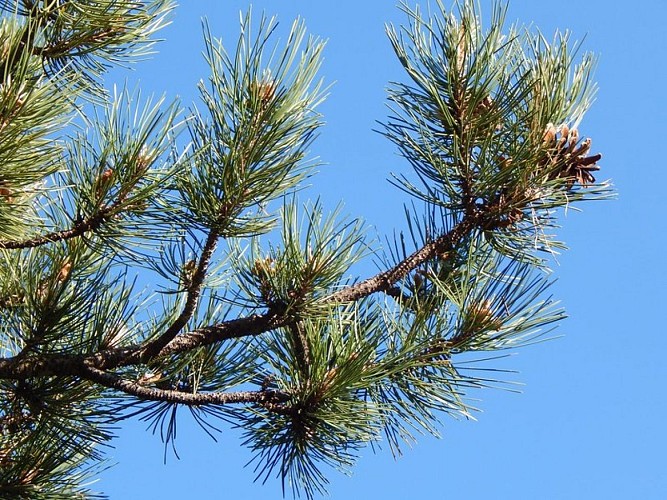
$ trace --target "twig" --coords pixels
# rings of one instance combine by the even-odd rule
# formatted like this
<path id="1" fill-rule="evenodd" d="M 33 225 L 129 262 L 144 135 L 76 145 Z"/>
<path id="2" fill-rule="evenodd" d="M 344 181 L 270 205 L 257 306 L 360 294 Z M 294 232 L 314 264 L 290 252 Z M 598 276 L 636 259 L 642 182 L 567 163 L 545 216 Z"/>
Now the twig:
<path id="1" fill-rule="evenodd" d="M 255 403 L 263 406 L 267 405 L 271 406 L 283 403 L 290 398 L 287 394 L 272 390 L 252 391 L 244 391 L 227 393 L 223 392 L 197 393 L 161 389 L 149 387 L 122 378 L 117 375 L 103 371 L 91 366 L 84 366 L 80 373 L 81 377 L 106 387 L 118 390 L 144 400 L 161 401 L 192 406 L 215 404 L 221 405 L 245 403 Z"/>

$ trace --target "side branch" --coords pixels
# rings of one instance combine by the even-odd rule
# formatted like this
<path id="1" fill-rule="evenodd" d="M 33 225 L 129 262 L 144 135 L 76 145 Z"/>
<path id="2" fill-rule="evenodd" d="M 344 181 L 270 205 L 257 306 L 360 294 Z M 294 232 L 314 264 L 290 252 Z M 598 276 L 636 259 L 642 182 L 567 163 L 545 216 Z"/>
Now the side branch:
<path id="1" fill-rule="evenodd" d="M 196 348 L 231 339 L 258 335 L 271 330 L 293 324 L 296 319 L 279 311 L 271 310 L 264 314 L 234 319 L 178 335 L 188 321 L 196 305 L 204 277 L 203 272 L 213 252 L 215 242 L 211 242 L 208 255 L 204 251 L 197 273 L 202 270 L 201 274 L 193 278 L 193 286 L 184 310 L 174 324 L 151 344 L 108 349 L 86 356 L 76 356 L 60 354 L 43 356 L 39 358 L 10 358 L 0 359 L 0 379 L 16 379 L 43 376 L 56 376 L 77 375 L 84 366 L 104 370 L 144 363 L 148 359 L 177 354 Z M 439 254 L 452 250 L 471 230 L 484 223 L 483 217 L 465 219 L 447 233 L 428 243 L 392 268 L 354 285 L 344 288 L 325 299 L 329 302 L 352 302 L 377 292 L 394 293 L 394 285 L 423 263 Z"/>
<path id="2" fill-rule="evenodd" d="M 187 297 L 186 302 L 181 313 L 171 326 L 157 338 L 147 343 L 142 350 L 141 357 L 143 361 L 153 358 L 155 356 L 180 333 L 195 312 L 201 293 L 202 286 L 213 254 L 216 247 L 219 234 L 217 230 L 211 229 L 204 246 L 201 256 L 192 276 L 188 278 L 187 289 Z"/>
<path id="3" fill-rule="evenodd" d="M 396 295 L 393 287 L 397 282 L 404 278 L 412 271 L 428 260 L 432 259 L 437 255 L 445 253 L 451 250 L 472 230 L 481 223 L 478 217 L 466 217 L 450 231 L 431 242 L 427 243 L 422 247 L 400 262 L 394 267 L 356 284 L 342 289 L 328 297 L 326 301 L 335 302 L 352 302 L 377 292 L 383 292 Z"/>
<path id="4" fill-rule="evenodd" d="M 52 232 L 44 235 L 21 241 L 16 241 L 0 240 L 0 249 L 16 249 L 33 248 L 51 243 L 70 239 L 81 236 L 87 232 L 96 230 L 108 219 L 114 215 L 117 208 L 117 203 L 101 209 L 101 210 L 93 215 L 79 220 L 72 228 L 65 230 Z"/>
<path id="5" fill-rule="evenodd" d="M 83 369 L 80 374 L 83 378 L 109 388 L 115 389 L 143 400 L 158 401 L 195 406 L 215 404 L 220 405 L 246 403 L 254 403 L 264 406 L 272 407 L 277 404 L 287 401 L 290 397 L 283 393 L 271 390 L 253 391 L 244 391 L 228 393 L 221 392 L 205 393 L 192 393 L 179 391 L 158 389 L 144 386 L 138 383 L 123 379 L 116 375 L 88 366 Z"/>
<path id="6" fill-rule="evenodd" d="M 106 349 L 91 355 L 77 355 L 57 354 L 26 358 L 17 357 L 7 358 L 0 358 L 0 379 L 21 379 L 46 376 L 78 376 L 82 369 L 92 367 L 102 370 L 141 364 L 142 345 L 136 345 L 120 348 Z M 291 319 L 274 312 L 270 312 L 263 315 L 256 315 L 232 320 L 199 329 L 177 336 L 162 349 L 156 357 L 176 354 L 221 341 L 260 334 L 289 324 Z"/>

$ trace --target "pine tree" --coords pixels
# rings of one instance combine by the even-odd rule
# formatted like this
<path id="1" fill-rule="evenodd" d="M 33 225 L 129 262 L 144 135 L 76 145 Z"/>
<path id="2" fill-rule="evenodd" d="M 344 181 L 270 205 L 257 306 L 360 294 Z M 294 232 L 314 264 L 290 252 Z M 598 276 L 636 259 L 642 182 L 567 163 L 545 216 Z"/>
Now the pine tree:
<path id="1" fill-rule="evenodd" d="M 565 314 L 548 294 L 550 256 L 563 246 L 552 237 L 561 209 L 612 195 L 610 185 L 594 178 L 601 157 L 577 130 L 594 92 L 591 54 L 575 57 L 579 47 L 561 33 L 550 41 L 537 32 L 505 24 L 506 4 L 495 4 L 487 29 L 473 0 L 462 1 L 451 11 L 438 1 L 433 14 L 402 4 L 407 24 L 386 31 L 407 79 L 389 86 L 390 115 L 381 129 L 412 171 L 392 176 L 398 203 L 405 201 L 406 228 L 385 248 L 371 240 L 364 225 L 316 202 L 300 202 L 298 193 L 315 165 L 309 153 L 322 121 L 317 109 L 328 90 L 318 75 L 324 43 L 295 21 L 284 44 L 274 44 L 275 19 L 243 17 L 238 45 L 229 51 L 204 28 L 205 55 L 211 74 L 199 87 L 200 103 L 189 107 L 124 89 L 109 91 L 104 78 L 109 66 L 131 63 L 149 53 L 173 6 L 171 0 L 3 0 L 0 34 L 0 492 L 1 498 L 93 498 L 85 483 L 99 468 L 114 425 L 123 419 L 144 417 L 172 443 L 178 409 L 187 408 L 207 433 L 222 419 L 242 429 L 260 479 L 277 475 L 285 488 L 309 498 L 325 490 L 324 466 L 349 469 L 358 449 L 383 440 L 395 454 L 419 432 L 437 433 L 442 415 L 471 416 L 467 391 L 496 384 L 489 375 L 465 369 L 471 358 L 536 342 Z M 383 263 L 382 271 L 367 277 L 354 275 L 357 263 L 370 259 Z M 137 279 L 153 287 L 143 293 Z"/>

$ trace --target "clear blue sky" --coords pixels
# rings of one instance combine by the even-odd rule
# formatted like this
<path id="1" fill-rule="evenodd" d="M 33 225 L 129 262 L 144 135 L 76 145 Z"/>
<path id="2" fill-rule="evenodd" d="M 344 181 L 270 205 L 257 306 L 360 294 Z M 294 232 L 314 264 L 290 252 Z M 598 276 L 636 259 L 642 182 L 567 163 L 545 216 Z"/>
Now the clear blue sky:
<path id="1" fill-rule="evenodd" d="M 618 200 L 585 205 L 583 213 L 568 212 L 561 235 L 572 249 L 560 257 L 553 290 L 571 316 L 559 326 L 560 339 L 524 349 L 497 365 L 519 371 L 507 377 L 523 383 L 521 394 L 490 390 L 474 393 L 482 410 L 476 422 L 445 419 L 440 440 L 426 436 L 396 462 L 387 450 L 376 454 L 365 449 L 351 478 L 331 471 L 331 499 L 408 499 L 654 499 L 667 498 L 667 400 L 665 396 L 667 341 L 664 321 L 667 278 L 663 254 L 666 228 L 662 193 L 667 180 L 663 150 L 667 117 L 664 88 L 667 77 L 667 1 L 647 0 L 632 3 L 613 0 L 561 0 L 557 2 L 513 0 L 508 19 L 532 23 L 550 36 L 556 28 L 571 29 L 577 39 L 587 36 L 583 47 L 601 55 L 596 75 L 600 89 L 597 100 L 580 128 L 583 135 L 592 137 L 595 151 L 603 153 L 601 178 L 612 178 L 619 193 Z M 311 151 L 326 163 L 306 194 L 313 198 L 320 195 L 329 207 L 344 199 L 347 213 L 364 217 L 383 236 L 401 222 L 403 195 L 386 182 L 389 173 L 407 169 L 390 144 L 372 130 L 385 115 L 386 82 L 404 78 L 383 31 L 384 22 L 400 23 L 404 18 L 391 1 L 254 1 L 254 11 L 276 14 L 286 28 L 298 14 L 304 17 L 310 32 L 329 40 L 322 75 L 335 86 L 322 110 L 327 124 Z M 215 444 L 182 413 L 177 443 L 181 461 L 170 455 L 163 466 L 163 444 L 139 422 L 125 423 L 110 455 L 120 463 L 103 474 L 97 486 L 114 500 L 198 498 L 269 499 L 281 497 L 279 481 L 253 485 L 253 470 L 242 467 L 251 455 L 240 446 L 239 432 L 226 429 Z M 208 76 L 202 52 L 201 17 L 207 16 L 213 33 L 231 46 L 237 37 L 239 10 L 245 11 L 251 2 L 236 0 L 182 1 L 153 59 L 140 64 L 132 74 L 113 72 L 114 78 L 140 81 L 145 91 L 180 96 L 186 104 L 195 99 L 197 81 Z"/>

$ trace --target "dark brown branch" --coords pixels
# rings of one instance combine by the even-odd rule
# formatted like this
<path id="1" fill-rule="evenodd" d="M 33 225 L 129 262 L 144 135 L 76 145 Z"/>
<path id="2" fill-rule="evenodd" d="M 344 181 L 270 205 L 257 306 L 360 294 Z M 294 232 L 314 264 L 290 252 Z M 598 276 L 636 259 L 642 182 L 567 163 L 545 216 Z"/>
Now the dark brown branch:
<path id="1" fill-rule="evenodd" d="M 138 383 L 123 379 L 117 375 L 100 370 L 93 367 L 84 367 L 79 375 L 88 380 L 109 388 L 115 389 L 143 400 L 160 401 L 191 406 L 196 406 L 214 404 L 221 405 L 228 404 L 253 403 L 270 407 L 289 400 L 289 395 L 272 390 L 252 391 L 245 391 L 226 393 L 222 392 L 200 393 L 193 393 L 171 390 L 166 390 L 144 386 Z"/>
<path id="2" fill-rule="evenodd" d="M 124 348 L 107 349 L 89 356 L 47 355 L 36 358 L 16 358 L 0 359 L 0 378 L 13 379 L 41 376 L 66 375 L 76 375 L 82 366 L 92 367 L 102 370 L 125 366 L 141 364 L 147 359 L 147 346 L 138 345 Z M 167 333 L 174 336 L 154 353 L 151 358 L 173 355 L 200 347 L 230 339 L 258 335 L 262 333 L 292 324 L 296 319 L 279 311 L 270 311 L 265 314 L 239 318 L 178 335 L 190 316 L 186 318 L 187 304 L 180 316 L 183 326 L 178 326 L 176 322 L 158 339 L 166 339 Z M 392 268 L 366 280 L 338 291 L 327 298 L 327 302 L 352 302 L 375 293 L 390 291 L 397 282 L 405 277 L 413 270 L 428 260 L 453 249 L 470 231 L 485 223 L 480 216 L 480 220 L 467 218 L 444 235 L 425 245 Z M 202 275 L 191 285 L 198 290 L 203 280 Z M 188 302 L 195 305 L 195 297 Z M 200 264 L 206 260 L 202 257 Z"/>
<path id="3" fill-rule="evenodd" d="M 62 241 L 78 237 L 90 231 L 94 231 L 98 228 L 107 220 L 114 215 L 118 207 L 119 203 L 115 203 L 102 209 L 94 215 L 84 218 L 76 223 L 72 228 L 66 230 L 53 232 L 26 240 L 20 241 L 14 241 L 0 240 L 0 249 L 17 249 L 32 248 L 59 241 Z"/>
<path id="4" fill-rule="evenodd" d="M 187 297 L 186 302 L 181 313 L 167 330 L 157 338 L 147 343 L 142 350 L 140 357 L 142 361 L 149 360 L 155 356 L 170 342 L 180 333 L 195 312 L 201 293 L 202 286 L 213 254 L 216 247 L 219 234 L 216 229 L 211 229 L 204 246 L 196 269 L 190 279 L 187 288 Z"/>
<path id="5" fill-rule="evenodd" d="M 377 292 L 389 292 L 395 283 L 404 278 L 412 271 L 428 260 L 452 250 L 470 231 L 480 224 L 481 220 L 469 217 L 458 224 L 450 231 L 431 242 L 427 243 L 421 248 L 416 251 L 392 268 L 356 284 L 345 288 L 329 296 L 326 301 L 333 302 L 352 302 Z"/>
<path id="6" fill-rule="evenodd" d="M 106 349 L 88 356 L 59 354 L 20 358 L 16 357 L 0 359 L 0 379 L 16 379 L 45 376 L 77 375 L 82 366 L 94 367 L 98 369 L 109 369 L 125 366 L 142 364 L 142 345 L 136 345 L 123 348 Z M 260 334 L 289 324 L 291 319 L 273 312 L 262 315 L 255 315 L 228 321 L 179 335 L 160 351 L 156 357 L 171 355 L 191 350 L 195 348 L 231 339 Z"/>

